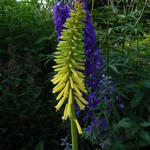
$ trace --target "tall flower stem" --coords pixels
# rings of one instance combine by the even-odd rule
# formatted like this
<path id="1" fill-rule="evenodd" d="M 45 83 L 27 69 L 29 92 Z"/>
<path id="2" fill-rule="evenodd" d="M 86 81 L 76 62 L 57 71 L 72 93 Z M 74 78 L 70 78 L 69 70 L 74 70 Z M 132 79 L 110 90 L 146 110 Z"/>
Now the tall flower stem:
<path id="1" fill-rule="evenodd" d="M 78 142 L 77 131 L 75 121 L 74 122 L 75 116 L 75 107 L 73 102 L 72 104 L 72 110 L 71 108 L 72 112 L 72 117 L 70 119 L 71 124 L 71 128 L 72 142 L 72 150 L 78 150 Z"/>

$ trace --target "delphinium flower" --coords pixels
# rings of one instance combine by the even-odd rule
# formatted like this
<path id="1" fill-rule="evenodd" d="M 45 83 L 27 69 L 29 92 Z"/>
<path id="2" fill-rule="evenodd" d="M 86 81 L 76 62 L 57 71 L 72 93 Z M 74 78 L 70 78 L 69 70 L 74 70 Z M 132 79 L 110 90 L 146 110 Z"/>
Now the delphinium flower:
<path id="1" fill-rule="evenodd" d="M 102 59 L 100 55 L 100 49 L 97 47 L 96 42 L 96 35 L 92 22 L 88 8 L 85 0 L 82 0 L 83 4 L 84 4 L 84 8 L 86 11 L 86 18 L 84 32 L 83 36 L 84 38 L 84 46 L 86 59 L 85 64 L 85 69 L 84 73 L 87 79 L 88 80 L 87 85 L 90 89 L 88 93 L 87 99 L 89 103 L 88 108 L 89 106 L 89 110 L 86 115 L 83 119 L 89 119 L 90 117 L 90 109 L 96 108 L 97 104 L 98 106 L 99 100 L 97 95 L 98 91 L 99 83 L 103 73 L 102 70 Z M 93 118 L 92 120 L 91 118 L 91 123 L 92 125 L 89 127 L 93 126 Z M 79 114 L 80 110 L 77 108 L 78 109 L 77 113 Z"/>
<path id="2" fill-rule="evenodd" d="M 88 102 L 83 98 L 82 93 L 87 93 L 84 83 L 84 74 L 81 72 L 85 69 L 84 65 L 85 59 L 83 45 L 84 47 L 83 38 L 83 33 L 85 14 L 86 13 L 84 9 L 83 8 L 83 4 L 79 2 L 75 2 L 75 10 L 71 10 L 69 19 L 68 17 L 64 25 L 64 29 L 61 34 L 60 38 L 60 42 L 58 43 L 57 50 L 54 61 L 56 62 L 56 66 L 53 66 L 55 72 L 57 72 L 57 73 L 52 80 L 53 84 L 57 84 L 56 85 L 53 90 L 53 94 L 54 93 L 60 92 L 59 93 L 56 99 L 60 102 L 56 105 L 56 110 L 57 112 L 64 103 L 65 105 L 64 113 L 62 119 L 65 120 L 69 117 L 71 121 L 75 122 L 77 129 L 80 135 L 82 131 L 78 121 L 75 115 L 74 104 L 76 102 L 80 108 L 81 110 L 85 108 L 85 105 L 88 105 Z"/>
<path id="3" fill-rule="evenodd" d="M 107 76 L 103 75 L 101 81 L 100 80 L 101 93 L 101 97 L 103 101 L 106 106 L 105 114 L 107 117 L 108 113 L 112 110 L 112 104 L 113 90 L 114 90 L 112 78 L 109 76 Z"/>
<path id="4" fill-rule="evenodd" d="M 102 75 L 102 59 L 100 55 L 100 49 L 97 47 L 96 42 L 96 34 L 91 20 L 90 13 L 89 11 L 85 0 L 82 0 L 84 4 L 84 8 L 86 11 L 86 25 L 84 29 L 84 35 L 83 33 L 84 39 L 84 46 L 86 58 L 85 67 L 86 65 L 85 73 L 88 77 L 88 83 L 91 89 L 91 92 L 96 92 L 99 84 L 100 79 Z"/>
<path id="5" fill-rule="evenodd" d="M 53 10 L 54 15 L 53 16 L 54 23 L 57 35 L 57 39 L 59 43 L 60 39 L 60 38 L 63 28 L 64 30 L 64 24 L 69 16 L 70 12 L 70 8 L 67 3 L 66 6 L 63 1 L 63 0 L 60 1 L 60 2 L 54 5 Z"/>

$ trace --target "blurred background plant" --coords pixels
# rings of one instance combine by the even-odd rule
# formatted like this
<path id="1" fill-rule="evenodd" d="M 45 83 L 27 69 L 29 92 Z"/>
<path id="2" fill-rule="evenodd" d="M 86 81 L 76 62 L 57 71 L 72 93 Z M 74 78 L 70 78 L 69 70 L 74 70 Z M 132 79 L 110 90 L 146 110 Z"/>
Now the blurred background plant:
<path id="1" fill-rule="evenodd" d="M 92 10 L 92 15 L 97 35 L 97 39 L 103 58 L 103 71 L 106 77 L 111 77 L 112 85 L 109 85 L 110 88 L 106 91 L 113 93 L 108 97 L 100 97 L 104 94 L 101 90 L 99 98 L 100 104 L 96 108 L 92 110 L 93 114 L 93 120 L 91 121 L 90 130 L 92 125 L 92 130 L 88 131 L 88 127 L 85 131 L 82 138 L 88 139 L 95 145 L 95 149 L 116 150 L 131 150 L 135 149 L 140 150 L 148 149 L 150 146 L 150 132 L 149 128 L 150 124 L 150 106 L 149 108 L 150 100 L 150 74 L 149 63 L 150 59 L 149 42 L 149 22 L 148 18 L 150 7 L 150 2 L 146 0 L 140 1 L 115 1 L 111 0 L 105 1 L 101 1 L 101 5 L 97 0 L 94 1 L 92 6 L 96 6 Z M 107 105 L 111 102 L 110 109 L 107 109 Z M 101 83 L 103 83 L 104 80 L 102 79 Z M 113 85 L 113 92 L 111 87 L 112 87 Z"/>
<path id="2" fill-rule="evenodd" d="M 86 127 L 83 134 L 80 138 L 80 150 L 98 150 L 102 149 L 107 150 L 140 150 L 149 149 L 150 145 L 150 81 L 150 21 L 149 17 L 150 13 L 150 2 L 147 0 L 106 0 L 87 0 L 89 10 L 91 10 L 91 14 L 97 38 L 97 45 L 101 50 L 101 55 L 103 58 L 103 76 L 98 87 L 99 93 L 97 99 L 99 102 L 96 107 L 88 108 L 89 115 L 83 112 L 79 115 L 79 119 L 83 119 L 82 126 Z M 53 15 L 52 8 L 55 1 L 46 0 L 47 3 L 36 0 L 27 0 L 16 2 L 16 0 L 1 0 L 0 3 L 0 119 L 0 149 L 12 150 L 13 149 L 29 150 L 70 149 L 70 138 L 67 123 L 62 123 L 61 118 L 61 112 L 56 114 L 54 107 L 56 105 L 55 98 L 51 93 L 52 86 L 48 79 L 53 75 L 51 67 L 54 64 L 52 60 L 55 49 L 57 43 L 57 39 L 52 19 Z M 93 100 L 94 96 L 89 97 Z"/>
<path id="3" fill-rule="evenodd" d="M 56 43 L 56 37 L 52 17 L 52 12 L 53 2 L 46 6 L 41 3 L 38 3 L 36 0 L 15 2 L 16 0 L 1 0 L 0 3 L 0 119 L 0 149 L 15 149 L 30 150 L 37 149 L 35 150 L 49 149 L 57 149 L 61 145 L 60 136 L 60 132 L 57 131 L 61 128 L 59 116 L 58 119 L 54 108 L 55 102 L 53 97 L 51 94 L 51 86 L 48 80 L 51 73 L 51 65 L 52 63 L 51 58 L 53 57 L 52 53 L 54 52 Z"/>

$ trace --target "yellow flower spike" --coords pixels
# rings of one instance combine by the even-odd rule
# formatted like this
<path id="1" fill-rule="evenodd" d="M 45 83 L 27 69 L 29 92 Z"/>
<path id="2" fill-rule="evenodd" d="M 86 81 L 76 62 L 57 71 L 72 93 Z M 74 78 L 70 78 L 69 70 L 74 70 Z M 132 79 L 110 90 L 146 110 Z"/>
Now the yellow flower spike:
<path id="1" fill-rule="evenodd" d="M 55 106 L 57 111 L 64 105 L 64 110 L 63 114 L 62 119 L 65 120 L 69 118 L 71 122 L 71 128 L 72 135 L 74 142 L 73 146 L 72 144 L 73 149 L 77 149 L 75 145 L 77 145 L 75 141 L 76 137 L 75 137 L 77 134 L 75 128 L 77 128 L 79 134 L 81 134 L 82 130 L 77 119 L 76 118 L 75 108 L 74 104 L 77 103 L 79 106 L 81 110 L 83 110 L 87 104 L 86 100 L 82 97 L 83 93 L 87 93 L 84 82 L 84 75 L 81 71 L 85 69 L 84 64 L 85 61 L 83 35 L 83 31 L 86 14 L 85 10 L 83 9 L 83 5 L 81 2 L 77 1 L 76 0 L 75 5 L 76 5 L 75 10 L 71 10 L 70 16 L 66 21 L 64 25 L 65 29 L 62 32 L 60 39 L 60 41 L 57 46 L 57 52 L 55 52 L 55 58 L 54 60 L 56 64 L 53 67 L 56 74 L 51 81 L 56 85 L 53 89 L 53 93 L 58 93 L 56 100 L 58 100 L 58 104 Z"/>
<path id="2" fill-rule="evenodd" d="M 81 110 L 84 110 L 85 108 L 85 106 L 79 101 L 77 97 L 74 97 L 76 102 L 77 102 L 77 103 Z"/>
<path id="3" fill-rule="evenodd" d="M 66 98 L 64 96 L 55 107 L 56 109 L 57 112 L 63 104 Z"/>
<path id="4" fill-rule="evenodd" d="M 80 125 L 77 119 L 74 120 L 79 134 L 82 134 L 82 130 Z"/>

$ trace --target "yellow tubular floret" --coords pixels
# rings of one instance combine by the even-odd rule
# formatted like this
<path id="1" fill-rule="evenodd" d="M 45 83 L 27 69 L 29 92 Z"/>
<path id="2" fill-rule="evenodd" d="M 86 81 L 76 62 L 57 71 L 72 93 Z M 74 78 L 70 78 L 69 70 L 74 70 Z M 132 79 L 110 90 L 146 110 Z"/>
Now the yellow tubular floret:
<path id="1" fill-rule="evenodd" d="M 54 76 L 52 80 L 50 81 L 53 82 L 54 82 L 58 80 L 61 80 L 64 74 L 62 74 L 60 75 Z"/>
<path id="2" fill-rule="evenodd" d="M 61 73 L 63 74 L 59 74 L 55 75 L 53 79 L 52 78 L 52 82 L 56 80 L 61 77 L 63 77 L 65 73 Z"/>
<path id="3" fill-rule="evenodd" d="M 60 78 L 57 78 L 50 81 L 54 83 L 52 84 L 56 84 L 62 80 L 62 77 L 58 77 Z"/>
<path id="4" fill-rule="evenodd" d="M 72 113 L 71 115 L 71 105 L 72 104 L 68 103 L 67 114 L 66 113 L 67 117 L 71 117 Z"/>
<path id="5" fill-rule="evenodd" d="M 62 97 L 64 93 L 64 88 L 59 94 L 56 99 L 57 100 L 58 100 Z"/>
<path id="6" fill-rule="evenodd" d="M 78 76 L 75 70 L 73 69 L 71 69 L 72 72 L 77 78 Z"/>
<path id="7" fill-rule="evenodd" d="M 84 84 L 82 80 L 79 78 L 81 77 L 75 76 L 73 73 L 72 77 L 76 83 L 78 83 L 80 85 L 84 86 Z"/>
<path id="8" fill-rule="evenodd" d="M 68 94 L 69 82 L 70 81 L 68 81 L 64 89 L 64 96 L 65 98 L 69 95 Z"/>
<path id="9" fill-rule="evenodd" d="M 59 65 L 55 65 L 53 66 L 54 70 L 55 68 L 59 68 L 63 66 L 64 66 L 64 64 L 60 64 Z"/>
<path id="10" fill-rule="evenodd" d="M 67 72 L 62 79 L 59 84 L 61 84 L 67 81 L 69 73 L 70 72 Z"/>
<path id="11" fill-rule="evenodd" d="M 63 115 L 62 120 L 66 120 L 67 119 L 67 115 L 65 114 L 67 114 L 68 104 L 66 104 Z"/>
<path id="12" fill-rule="evenodd" d="M 82 130 L 80 125 L 77 119 L 75 119 L 75 123 L 79 134 L 82 134 Z"/>
<path id="13" fill-rule="evenodd" d="M 71 77 L 69 77 L 72 90 L 74 86 L 73 87 L 74 84 Z"/>
<path id="14" fill-rule="evenodd" d="M 76 92 L 76 93 L 78 96 L 82 96 L 81 92 L 80 91 L 74 83 L 74 88 Z"/>
<path id="15" fill-rule="evenodd" d="M 77 93 L 74 93 L 79 99 L 83 104 L 88 105 L 88 102 L 81 96 L 77 95 Z"/>
<path id="16" fill-rule="evenodd" d="M 56 72 L 61 71 L 62 68 L 58 68 L 53 70 Z"/>
<path id="17" fill-rule="evenodd" d="M 57 112 L 63 104 L 65 100 L 65 97 L 63 97 L 55 107 L 56 109 Z"/>
<path id="18" fill-rule="evenodd" d="M 58 85 L 53 89 L 53 93 L 54 93 L 58 92 L 64 88 L 66 84 L 64 83 L 60 85 Z"/>
<path id="19" fill-rule="evenodd" d="M 87 94 L 87 90 L 83 87 L 85 86 L 77 85 L 76 85 L 83 93 Z"/>
<path id="20" fill-rule="evenodd" d="M 74 97 L 77 103 L 81 110 L 85 109 L 85 106 L 79 101 L 77 97 Z"/>
<path id="21" fill-rule="evenodd" d="M 67 68 L 66 64 L 63 68 L 62 66 L 62 70 L 61 70 L 56 74 L 59 75 L 66 72 Z"/>
<path id="22" fill-rule="evenodd" d="M 69 103 L 72 104 L 72 89 L 70 89 L 69 92 Z"/>
<path id="23" fill-rule="evenodd" d="M 77 73 L 81 78 L 85 78 L 85 77 L 82 72 L 77 72 Z"/>

